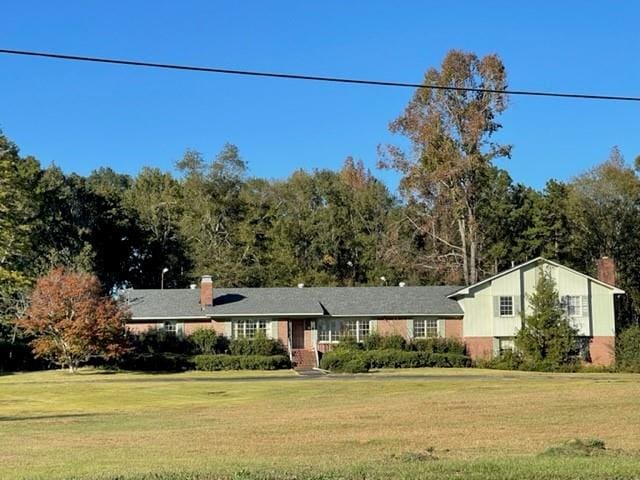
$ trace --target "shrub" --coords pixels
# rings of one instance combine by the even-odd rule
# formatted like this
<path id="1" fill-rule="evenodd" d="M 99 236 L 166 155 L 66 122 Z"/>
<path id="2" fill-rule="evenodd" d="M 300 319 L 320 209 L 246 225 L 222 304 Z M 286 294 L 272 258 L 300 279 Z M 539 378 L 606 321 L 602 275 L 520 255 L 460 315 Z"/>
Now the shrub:
<path id="1" fill-rule="evenodd" d="M 168 352 L 145 352 L 141 353 L 130 353 L 126 355 L 118 362 L 117 366 L 122 369 L 138 371 L 153 372 L 177 372 L 189 370 L 193 368 L 193 364 L 190 355 Z"/>
<path id="2" fill-rule="evenodd" d="M 528 358 L 524 358 L 521 354 L 508 350 L 491 359 L 477 362 L 477 366 L 481 368 L 504 370 L 536 371 L 539 372 L 563 372 L 565 373 L 574 372 L 580 369 L 580 365 L 577 359 L 571 360 L 561 364 L 549 359 L 535 360 Z"/>
<path id="3" fill-rule="evenodd" d="M 433 367 L 470 367 L 472 362 L 470 358 L 463 355 L 452 353 L 435 353 L 404 351 L 396 349 L 389 349 L 385 350 L 374 350 L 358 352 L 354 351 L 338 351 L 334 350 L 324 354 L 320 363 L 321 368 L 333 371 L 346 371 L 347 364 L 355 360 L 362 361 L 368 369 L 375 368 L 410 368 Z"/>
<path id="4" fill-rule="evenodd" d="M 192 342 L 197 353 L 202 354 L 207 354 L 214 353 L 217 339 L 217 333 L 211 329 L 207 328 L 200 328 L 194 332 L 189 336 L 189 340 Z"/>
<path id="5" fill-rule="evenodd" d="M 621 332 L 616 340 L 616 368 L 621 371 L 640 373 L 640 326 L 631 326 Z"/>
<path id="6" fill-rule="evenodd" d="M 356 357 L 344 363 L 340 371 L 343 373 L 368 373 L 369 369 L 364 359 L 357 356 Z"/>
<path id="7" fill-rule="evenodd" d="M 225 336 L 217 334 L 214 330 L 206 328 L 202 328 L 197 330 L 188 337 L 193 346 L 193 353 L 198 354 L 226 353 L 229 349 L 229 341 Z"/>
<path id="8" fill-rule="evenodd" d="M 162 329 L 153 328 L 139 334 L 133 336 L 131 340 L 135 351 L 139 353 L 164 353 L 191 354 L 193 346 L 189 338 L 169 333 Z"/>
<path id="9" fill-rule="evenodd" d="M 264 334 L 260 333 L 253 338 L 243 338 L 230 340 L 229 349 L 231 355 L 258 355 L 263 356 L 286 355 L 286 351 L 281 343 L 276 340 L 267 338 Z"/>
<path id="10" fill-rule="evenodd" d="M 393 335 L 383 336 L 381 342 L 380 349 L 388 350 L 387 349 L 403 350 L 407 347 L 407 343 L 405 339 L 402 335 L 394 334 Z"/>
<path id="11" fill-rule="evenodd" d="M 465 356 L 466 350 L 464 343 L 457 339 L 453 338 L 443 338 L 433 337 L 435 338 L 419 339 L 414 340 L 411 344 L 411 349 L 417 351 L 432 353 L 453 353 Z"/>
<path id="12" fill-rule="evenodd" d="M 376 333 L 372 333 L 364 338 L 362 345 L 365 350 L 379 350 L 382 346 L 383 338 L 380 334 Z"/>
<path id="13" fill-rule="evenodd" d="M 287 369 L 292 367 L 288 357 L 284 355 L 219 355 L 203 354 L 194 357 L 195 368 L 198 370 L 207 371 L 232 370 L 266 370 Z"/>
<path id="14" fill-rule="evenodd" d="M 363 373 L 367 372 L 369 368 L 364 355 L 365 352 L 360 352 L 352 350 L 344 350 L 334 349 L 324 354 L 321 359 L 320 363 L 320 367 L 324 369 L 336 372 L 351 373 Z"/>

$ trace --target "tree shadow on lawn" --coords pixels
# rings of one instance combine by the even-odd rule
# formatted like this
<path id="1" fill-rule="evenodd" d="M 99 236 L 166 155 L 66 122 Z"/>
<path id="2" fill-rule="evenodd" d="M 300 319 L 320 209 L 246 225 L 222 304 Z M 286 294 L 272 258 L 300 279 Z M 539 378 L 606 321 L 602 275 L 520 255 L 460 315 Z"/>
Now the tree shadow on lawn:
<path id="1" fill-rule="evenodd" d="M 38 415 L 16 416 L 0 416 L 0 422 L 13 422 L 20 421 L 43 420 L 62 419 L 75 418 L 94 417 L 107 415 L 100 413 L 79 413 L 77 414 L 67 414 L 45 415 Z"/>

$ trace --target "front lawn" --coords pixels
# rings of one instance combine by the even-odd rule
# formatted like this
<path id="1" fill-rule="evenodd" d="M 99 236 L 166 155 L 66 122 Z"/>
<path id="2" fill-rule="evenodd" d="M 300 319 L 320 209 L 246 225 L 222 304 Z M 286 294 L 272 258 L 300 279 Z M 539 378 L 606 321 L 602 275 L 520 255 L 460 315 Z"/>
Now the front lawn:
<path id="1" fill-rule="evenodd" d="M 402 369 L 362 375 L 300 378 L 290 371 L 260 372 L 195 372 L 159 375 L 126 373 L 109 374 L 88 370 L 75 375 L 57 371 L 0 376 L 0 478 L 136 478 L 145 474 L 162 473 L 166 479 L 237 477 L 315 477 L 319 475 L 352 478 L 600 478 L 604 477 L 637 478 L 640 467 L 640 375 L 603 374 L 552 374 L 462 369 Z M 546 449 L 573 437 L 604 439 L 607 450 L 593 457 L 538 455 Z"/>

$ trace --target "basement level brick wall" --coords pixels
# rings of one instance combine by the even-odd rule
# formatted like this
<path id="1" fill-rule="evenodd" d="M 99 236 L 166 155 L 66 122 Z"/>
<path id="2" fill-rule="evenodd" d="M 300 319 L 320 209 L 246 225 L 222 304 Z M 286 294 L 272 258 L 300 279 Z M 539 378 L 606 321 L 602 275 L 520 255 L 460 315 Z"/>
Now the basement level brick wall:
<path id="1" fill-rule="evenodd" d="M 597 336 L 592 338 L 589 344 L 589 354 L 593 365 L 605 366 L 613 364 L 614 359 L 615 337 L 611 336 Z"/>
<path id="2" fill-rule="evenodd" d="M 464 340 L 467 348 L 467 352 L 469 356 L 475 360 L 483 359 L 487 360 L 491 358 L 493 354 L 493 337 L 466 337 Z"/>

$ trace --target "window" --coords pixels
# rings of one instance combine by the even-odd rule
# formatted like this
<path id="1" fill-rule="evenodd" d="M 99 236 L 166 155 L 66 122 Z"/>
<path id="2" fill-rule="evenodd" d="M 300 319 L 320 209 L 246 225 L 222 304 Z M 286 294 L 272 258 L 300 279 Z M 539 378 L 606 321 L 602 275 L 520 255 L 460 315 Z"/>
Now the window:
<path id="1" fill-rule="evenodd" d="M 250 319 L 248 320 L 234 320 L 233 325 L 232 334 L 233 338 L 255 338 L 259 332 L 266 336 L 267 330 L 267 320 L 256 320 Z"/>
<path id="2" fill-rule="evenodd" d="M 562 305 L 563 309 L 568 316 L 573 317 L 579 317 L 583 316 L 583 311 L 582 296 L 574 296 L 568 295 L 563 297 Z M 586 304 L 584 307 L 586 308 Z"/>
<path id="3" fill-rule="evenodd" d="M 168 335 L 172 336 L 176 336 L 177 332 L 177 327 L 176 322 L 170 321 L 166 321 L 163 325 L 163 329 L 166 333 Z"/>
<path id="4" fill-rule="evenodd" d="M 515 347 L 513 338 L 499 338 L 498 341 L 498 345 L 500 354 L 501 354 L 507 351 L 514 351 Z"/>
<path id="5" fill-rule="evenodd" d="M 322 320 L 318 321 L 318 342 L 334 343 L 338 342 L 346 336 L 353 338 L 358 342 L 362 342 L 366 336 L 370 334 L 369 319 L 357 319 L 339 320 L 336 319 L 332 320 Z"/>
<path id="6" fill-rule="evenodd" d="M 512 296 L 499 296 L 499 315 L 502 317 L 510 317 L 514 316 L 514 304 Z"/>
<path id="7" fill-rule="evenodd" d="M 438 319 L 418 319 L 414 321 L 414 338 L 419 338 L 438 337 Z"/>

